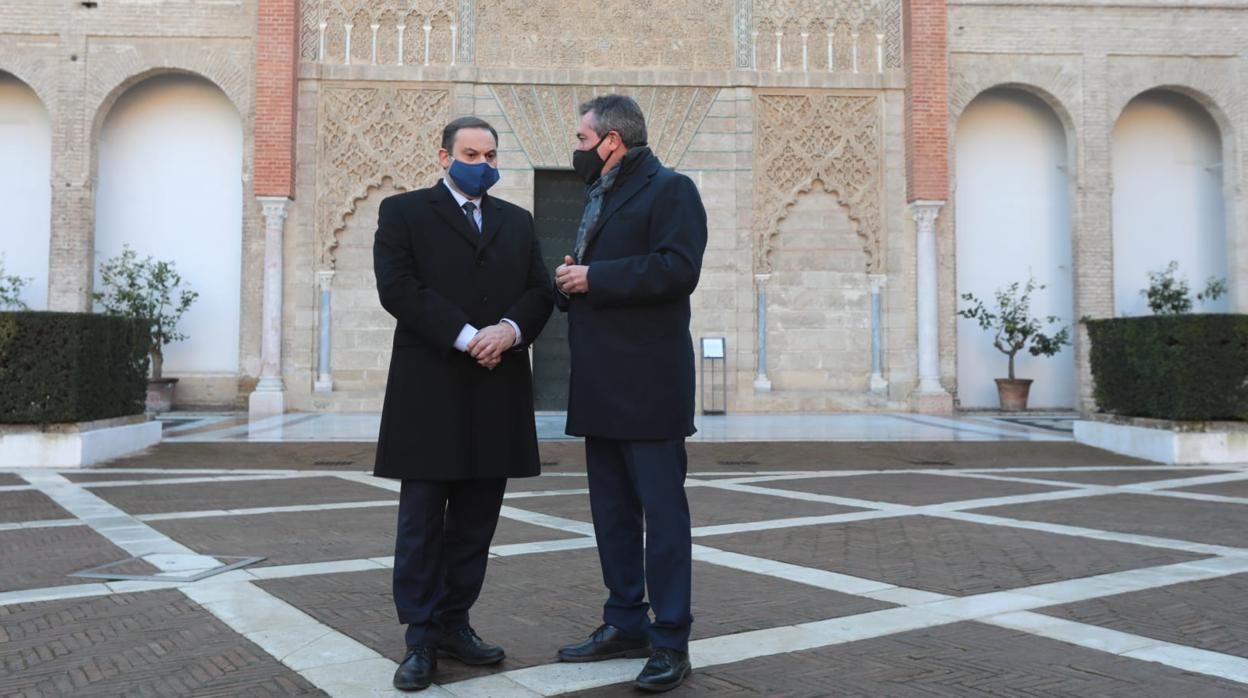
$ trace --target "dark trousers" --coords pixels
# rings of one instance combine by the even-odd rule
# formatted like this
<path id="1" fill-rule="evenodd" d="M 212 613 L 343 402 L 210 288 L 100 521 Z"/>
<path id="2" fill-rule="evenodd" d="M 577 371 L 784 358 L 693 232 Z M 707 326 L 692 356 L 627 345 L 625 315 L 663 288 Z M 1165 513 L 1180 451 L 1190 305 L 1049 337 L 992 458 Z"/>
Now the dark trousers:
<path id="1" fill-rule="evenodd" d="M 652 645 L 687 651 L 691 619 L 691 544 L 690 517 L 684 486 L 687 464 L 684 440 L 656 441 L 621 441 L 587 437 L 586 442 L 588 481 L 595 534 L 604 581 L 609 593 L 602 620 L 637 638 L 649 635 Z M 649 620 L 648 609 L 653 609 L 654 621 Z"/>
<path id="2" fill-rule="evenodd" d="M 507 479 L 450 481 L 403 480 L 401 485 L 393 579 L 393 594 L 399 621 L 407 625 L 406 645 L 434 645 L 444 632 L 451 632 L 468 626 L 469 610 L 479 596 L 484 580 L 489 546 L 495 532 Z"/>

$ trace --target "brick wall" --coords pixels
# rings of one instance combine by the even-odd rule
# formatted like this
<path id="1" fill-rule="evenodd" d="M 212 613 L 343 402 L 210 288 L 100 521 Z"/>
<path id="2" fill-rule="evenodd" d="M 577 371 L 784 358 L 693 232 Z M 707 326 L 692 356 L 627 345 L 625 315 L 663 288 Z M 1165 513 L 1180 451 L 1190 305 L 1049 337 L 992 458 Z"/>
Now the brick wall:
<path id="1" fill-rule="evenodd" d="M 946 88 L 947 79 L 946 14 L 945 0 L 907 0 L 903 5 L 904 49 L 904 62 L 907 78 L 905 113 L 906 125 L 905 137 L 906 151 L 907 200 L 946 200 L 947 193 L 948 122 Z"/>

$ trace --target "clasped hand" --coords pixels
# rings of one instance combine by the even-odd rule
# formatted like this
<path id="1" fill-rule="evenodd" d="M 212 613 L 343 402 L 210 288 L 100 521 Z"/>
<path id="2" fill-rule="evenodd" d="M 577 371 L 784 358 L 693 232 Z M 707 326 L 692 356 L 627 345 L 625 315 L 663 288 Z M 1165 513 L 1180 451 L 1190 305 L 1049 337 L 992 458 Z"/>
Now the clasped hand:
<path id="1" fill-rule="evenodd" d="M 556 284 L 560 291 L 567 295 L 588 293 L 588 265 L 575 265 L 572 256 L 565 256 L 564 263 L 557 268 L 555 274 Z"/>
<path id="2" fill-rule="evenodd" d="M 492 370 L 501 362 L 502 354 L 514 345 L 516 337 L 515 331 L 509 323 L 502 322 L 479 330 L 467 346 L 467 352 L 483 367 Z"/>

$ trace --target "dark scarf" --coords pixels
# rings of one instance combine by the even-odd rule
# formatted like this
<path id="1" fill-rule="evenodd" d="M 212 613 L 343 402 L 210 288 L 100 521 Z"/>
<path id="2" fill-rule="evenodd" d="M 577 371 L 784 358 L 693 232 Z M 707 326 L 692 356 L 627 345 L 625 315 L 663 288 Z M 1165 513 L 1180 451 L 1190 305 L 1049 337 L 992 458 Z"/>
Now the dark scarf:
<path id="1" fill-rule="evenodd" d="M 627 153 L 610 170 L 599 177 L 587 190 L 587 200 L 577 234 L 574 255 L 576 263 L 581 264 L 586 249 L 596 233 L 595 227 L 601 215 L 606 195 L 613 189 L 619 177 L 626 177 L 636 169 L 636 164 L 652 151 L 643 144 L 629 149 Z"/>

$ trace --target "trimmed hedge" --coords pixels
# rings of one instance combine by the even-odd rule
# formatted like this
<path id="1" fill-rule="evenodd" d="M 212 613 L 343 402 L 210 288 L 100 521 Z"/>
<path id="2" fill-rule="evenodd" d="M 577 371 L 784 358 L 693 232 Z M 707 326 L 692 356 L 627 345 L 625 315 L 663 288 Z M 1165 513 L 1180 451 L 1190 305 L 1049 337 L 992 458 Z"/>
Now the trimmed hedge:
<path id="1" fill-rule="evenodd" d="M 125 318 L 83 313 L 34 312 L 0 312 L 0 423 L 53 423 L 89 421 L 144 413 L 148 367 L 149 323 Z"/>
<path id="2" fill-rule="evenodd" d="M 1185 421 L 1248 420 L 1248 315 L 1212 314 L 1182 314 L 1176 315 L 1119 318 L 1086 321 L 1091 341 L 1091 368 L 1095 384 L 1094 397 L 1102 411 L 1119 415 Z"/>

